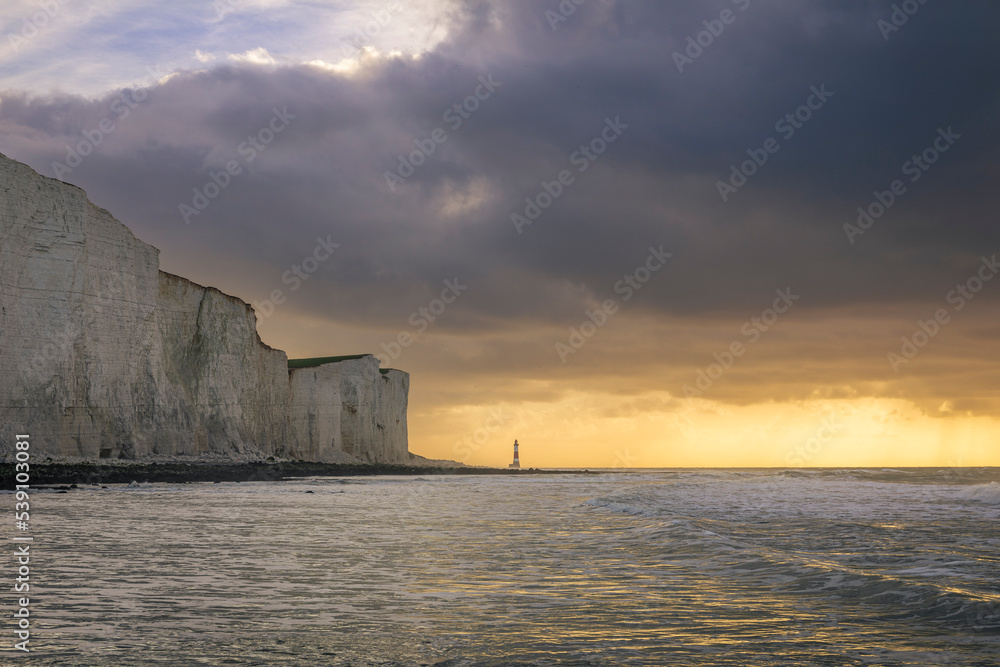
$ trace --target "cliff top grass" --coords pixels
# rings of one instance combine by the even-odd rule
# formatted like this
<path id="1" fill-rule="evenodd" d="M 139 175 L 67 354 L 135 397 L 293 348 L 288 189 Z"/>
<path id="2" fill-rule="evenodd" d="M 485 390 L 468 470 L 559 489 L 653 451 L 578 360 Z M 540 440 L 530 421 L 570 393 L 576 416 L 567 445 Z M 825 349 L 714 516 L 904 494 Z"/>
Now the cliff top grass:
<path id="1" fill-rule="evenodd" d="M 288 359 L 288 369 L 307 368 L 314 367 L 329 363 L 351 360 L 360 359 L 371 355 L 363 354 L 347 355 L 328 357 L 297 359 Z"/>

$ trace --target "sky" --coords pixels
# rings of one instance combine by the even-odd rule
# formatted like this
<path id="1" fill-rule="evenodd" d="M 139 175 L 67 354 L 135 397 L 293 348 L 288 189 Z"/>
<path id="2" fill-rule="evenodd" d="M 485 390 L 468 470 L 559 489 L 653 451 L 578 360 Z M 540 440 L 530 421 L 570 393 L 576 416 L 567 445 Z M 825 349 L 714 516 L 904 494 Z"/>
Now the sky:
<path id="1" fill-rule="evenodd" d="M 252 302 L 261 338 L 292 358 L 367 353 L 411 374 L 409 428 L 411 452 L 478 465 L 507 465 L 517 437 L 524 467 L 835 466 L 1000 465 L 1000 265 L 998 210 L 1000 78 L 999 5 L 991 1 L 727 0 L 664 3 L 621 0 L 326 2 L 315 0 L 125 1 L 7 0 L 0 9 L 0 152 L 76 186 L 160 251 L 161 268 Z"/>

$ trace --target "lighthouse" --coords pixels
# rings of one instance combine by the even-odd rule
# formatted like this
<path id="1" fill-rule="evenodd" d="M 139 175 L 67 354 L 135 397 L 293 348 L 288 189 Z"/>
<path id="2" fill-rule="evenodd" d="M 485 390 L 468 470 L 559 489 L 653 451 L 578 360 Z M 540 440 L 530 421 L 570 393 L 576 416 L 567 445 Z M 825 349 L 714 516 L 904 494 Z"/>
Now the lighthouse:
<path id="1" fill-rule="evenodd" d="M 507 467 L 510 469 L 519 469 L 520 467 L 519 463 L 518 450 L 518 443 L 515 438 L 514 445 L 514 451 L 513 462 Z"/>

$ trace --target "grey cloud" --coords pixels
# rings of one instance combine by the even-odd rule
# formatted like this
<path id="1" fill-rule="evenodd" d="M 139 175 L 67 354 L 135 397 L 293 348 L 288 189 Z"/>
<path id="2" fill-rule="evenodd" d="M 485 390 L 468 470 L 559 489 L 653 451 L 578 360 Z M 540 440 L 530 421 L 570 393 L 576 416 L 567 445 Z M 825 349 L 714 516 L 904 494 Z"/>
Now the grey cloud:
<path id="1" fill-rule="evenodd" d="M 892 3 L 754 3 L 682 74 L 670 56 L 730 3 L 593 2 L 552 31 L 543 13 L 558 3 L 468 3 L 456 6 L 450 38 L 420 60 L 390 60 L 354 79 L 309 67 L 219 66 L 204 72 L 181 72 L 158 87 L 67 177 L 163 252 L 164 265 L 202 282 L 246 285 L 236 293 L 249 301 L 264 298 L 286 269 L 310 251 L 317 235 L 331 234 L 342 248 L 289 299 L 288 309 L 332 313 L 340 320 L 392 328 L 447 277 L 460 276 L 474 287 L 441 328 L 474 333 L 500 320 L 559 327 L 572 323 L 589 298 L 605 298 L 620 275 L 635 268 L 649 245 L 663 243 L 676 252 L 673 264 L 632 304 L 636 311 L 660 317 L 751 314 L 775 287 L 794 284 L 806 294 L 802 310 L 876 302 L 932 301 L 977 253 L 1000 249 L 994 190 L 975 178 L 996 171 L 998 47 L 991 30 L 1000 12 L 992 3 L 929 3 L 886 43 L 874 23 Z M 0 101 L 0 149 L 49 175 L 69 143 L 110 113 L 113 96 L 91 102 L 68 94 L 35 97 L 10 90 Z M 898 174 L 900 163 L 927 144 L 941 125 L 958 128 L 964 138 L 852 247 L 841 228 Z M 774 131 L 774 122 L 824 82 L 836 95 L 727 203 L 721 202 L 714 183 Z M 509 218 L 568 164 L 573 150 L 597 136 L 606 117 L 620 116 L 630 128 L 520 236 Z M 177 210 L 231 158 L 244 170 L 189 226 Z M 439 126 L 449 136 L 394 194 L 382 174 Z M 238 155 L 239 144 L 265 126 L 275 106 L 297 117 L 251 164 Z M 444 109 L 468 96 L 487 73 L 503 83 L 456 131 L 442 120 Z"/>

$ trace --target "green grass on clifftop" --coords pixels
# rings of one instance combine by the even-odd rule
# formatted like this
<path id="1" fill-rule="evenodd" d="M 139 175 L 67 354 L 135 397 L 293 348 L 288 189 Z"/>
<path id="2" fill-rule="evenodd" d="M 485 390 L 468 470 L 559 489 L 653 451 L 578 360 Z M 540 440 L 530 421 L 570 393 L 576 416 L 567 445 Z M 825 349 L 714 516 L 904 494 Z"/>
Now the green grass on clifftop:
<path id="1" fill-rule="evenodd" d="M 358 354 L 356 355 L 348 355 L 328 357 L 297 359 L 288 359 L 288 369 L 305 368 L 310 368 L 328 363 L 359 359 L 370 355 L 364 354 Z"/>

